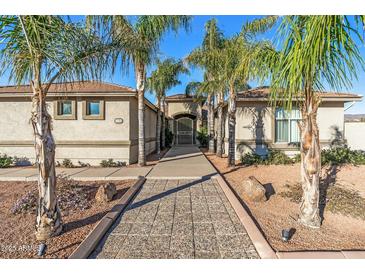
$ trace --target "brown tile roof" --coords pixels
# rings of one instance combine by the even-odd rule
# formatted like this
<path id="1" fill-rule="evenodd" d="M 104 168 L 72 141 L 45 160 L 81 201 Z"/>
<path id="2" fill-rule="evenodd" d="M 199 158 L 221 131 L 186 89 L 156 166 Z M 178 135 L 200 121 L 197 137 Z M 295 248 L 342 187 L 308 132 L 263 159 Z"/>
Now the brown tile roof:
<path id="1" fill-rule="evenodd" d="M 51 85 L 49 92 L 52 93 L 63 93 L 67 92 L 68 93 L 97 93 L 101 92 L 112 93 L 135 93 L 135 90 L 129 87 L 120 85 L 103 82 L 97 81 L 86 81 L 82 82 L 78 81 L 76 82 L 72 82 L 61 84 L 56 83 Z M 0 94 L 13 93 L 31 93 L 30 85 L 21 85 L 19 86 L 0 86 Z"/>
<path id="2" fill-rule="evenodd" d="M 237 97 L 237 98 L 242 100 L 249 99 L 267 99 L 270 93 L 270 87 L 266 86 L 262 86 L 264 87 L 259 87 L 255 88 L 245 91 L 238 92 Z M 346 99 L 350 99 L 348 98 L 355 99 L 360 99 L 363 97 L 360 95 L 343 92 L 319 92 L 321 98 L 329 98 Z"/>
<path id="3" fill-rule="evenodd" d="M 189 95 L 183 94 L 173 94 L 175 95 L 166 96 L 166 99 L 191 99 L 195 97 Z"/>

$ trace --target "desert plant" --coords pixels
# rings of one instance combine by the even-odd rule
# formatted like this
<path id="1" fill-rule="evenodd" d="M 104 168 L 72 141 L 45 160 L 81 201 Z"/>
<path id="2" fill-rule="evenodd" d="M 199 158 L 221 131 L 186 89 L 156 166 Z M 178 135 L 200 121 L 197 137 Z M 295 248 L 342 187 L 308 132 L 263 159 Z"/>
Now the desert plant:
<path id="1" fill-rule="evenodd" d="M 81 161 L 78 161 L 79 166 L 82 167 L 88 167 L 91 165 L 89 163 L 85 163 Z"/>
<path id="2" fill-rule="evenodd" d="M 5 168 L 9 167 L 14 164 L 14 159 L 12 157 L 8 156 L 5 154 L 0 154 L 0 168 Z"/>

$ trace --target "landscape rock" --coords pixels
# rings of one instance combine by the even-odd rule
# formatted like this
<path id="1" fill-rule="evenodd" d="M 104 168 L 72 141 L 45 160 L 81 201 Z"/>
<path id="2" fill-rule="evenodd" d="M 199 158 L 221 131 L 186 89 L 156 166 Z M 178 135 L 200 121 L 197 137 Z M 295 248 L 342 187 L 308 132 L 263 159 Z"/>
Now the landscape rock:
<path id="1" fill-rule="evenodd" d="M 116 187 L 114 183 L 106 183 L 108 184 L 101 185 L 98 190 L 95 197 L 96 201 L 100 203 L 110 202 L 117 193 Z"/>
<path id="2" fill-rule="evenodd" d="M 267 201 L 267 198 L 265 192 L 266 192 L 265 188 L 254 176 L 250 176 L 248 179 L 243 181 L 242 186 L 244 192 L 246 197 L 251 201 L 256 202 L 263 202 Z"/>

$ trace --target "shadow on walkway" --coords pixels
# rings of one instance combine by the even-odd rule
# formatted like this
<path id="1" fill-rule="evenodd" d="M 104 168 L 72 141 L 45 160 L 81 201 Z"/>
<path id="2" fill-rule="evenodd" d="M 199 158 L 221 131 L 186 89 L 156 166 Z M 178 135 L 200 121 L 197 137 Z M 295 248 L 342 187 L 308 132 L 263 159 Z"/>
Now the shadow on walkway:
<path id="1" fill-rule="evenodd" d="M 133 204 L 133 202 L 130 207 L 132 209 L 134 209 L 140 207 L 151 202 L 155 201 L 172 194 L 182 190 L 198 184 L 208 180 L 213 176 L 217 174 L 215 173 L 211 173 L 211 174 L 204 176 L 200 179 L 184 185 L 176 187 L 176 188 L 157 194 L 149 198 L 137 202 Z M 137 193 L 137 195 L 136 198 L 138 195 Z"/>

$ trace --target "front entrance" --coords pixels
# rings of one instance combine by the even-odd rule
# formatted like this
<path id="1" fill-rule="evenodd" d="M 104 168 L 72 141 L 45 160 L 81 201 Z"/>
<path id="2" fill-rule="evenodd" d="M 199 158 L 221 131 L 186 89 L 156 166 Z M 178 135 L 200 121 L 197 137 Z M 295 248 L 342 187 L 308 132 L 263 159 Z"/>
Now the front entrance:
<path id="1" fill-rule="evenodd" d="M 193 123 L 193 119 L 187 117 L 183 117 L 178 119 L 177 120 L 177 144 L 192 144 L 194 143 L 194 139 L 193 128 L 194 128 Z"/>

